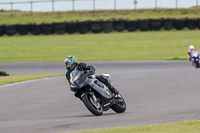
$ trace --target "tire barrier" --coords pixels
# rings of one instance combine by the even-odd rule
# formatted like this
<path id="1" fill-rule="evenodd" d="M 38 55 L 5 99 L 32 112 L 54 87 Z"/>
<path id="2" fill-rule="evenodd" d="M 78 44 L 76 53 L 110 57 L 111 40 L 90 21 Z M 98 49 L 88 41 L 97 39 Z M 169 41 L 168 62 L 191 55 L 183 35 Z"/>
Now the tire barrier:
<path id="1" fill-rule="evenodd" d="M 100 33 L 102 30 L 102 22 L 100 21 L 94 21 L 90 23 L 90 30 L 94 33 Z"/>
<path id="2" fill-rule="evenodd" d="M 5 72 L 7 71 L 0 71 L 0 76 L 8 76 L 10 75 Z"/>
<path id="3" fill-rule="evenodd" d="M 181 30 L 185 28 L 186 26 L 186 20 L 184 19 L 176 19 L 174 22 L 174 28 L 178 30 Z"/>
<path id="4" fill-rule="evenodd" d="M 109 33 L 113 31 L 113 21 L 106 21 L 102 23 L 102 29 L 104 33 Z"/>
<path id="5" fill-rule="evenodd" d="M 77 32 L 77 23 L 75 22 L 68 22 L 70 23 L 66 23 L 66 32 L 70 34 L 72 34 Z"/>
<path id="6" fill-rule="evenodd" d="M 162 26 L 164 30 L 170 30 L 174 28 L 174 20 L 172 19 L 166 19 L 164 20 L 163 21 L 163 25 Z"/>
<path id="7" fill-rule="evenodd" d="M 198 19 L 197 22 L 197 28 L 200 29 L 200 19 Z"/>
<path id="8" fill-rule="evenodd" d="M 114 21 L 114 30 L 116 31 L 121 32 L 126 29 L 125 22 L 126 21 L 121 20 L 117 20 L 119 21 Z"/>
<path id="9" fill-rule="evenodd" d="M 78 26 L 77 29 L 78 27 L 78 31 L 80 34 L 84 34 L 89 32 L 90 30 L 89 26 L 90 22 L 88 21 L 84 21 L 86 22 L 79 22 L 77 26 Z"/>
<path id="10" fill-rule="evenodd" d="M 138 25 L 138 21 L 127 21 L 126 23 L 126 27 L 129 32 L 135 31 L 138 30 L 139 26 Z"/>
<path id="11" fill-rule="evenodd" d="M 136 31 L 139 29 L 141 31 L 146 31 L 153 30 L 157 31 L 162 29 L 166 30 L 170 30 L 175 28 L 177 30 L 181 30 L 185 28 L 186 27 L 191 30 L 198 28 L 200 29 L 200 19 L 151 19 L 153 20 L 147 19 L 143 19 L 145 20 L 138 20 L 126 21 L 122 20 L 112 21 L 94 21 L 74 22 L 63 22 L 48 24 L 23 24 L 7 25 L 9 26 L 4 25 L 0 25 L 0 36 L 2 36 L 6 34 L 10 36 L 17 34 L 24 35 L 28 34 L 29 32 L 33 35 L 38 35 L 43 34 L 47 35 L 56 33 L 57 34 L 64 34 L 66 33 L 71 34 L 79 32 L 80 34 L 84 34 L 90 32 L 90 31 L 94 33 L 101 33 L 99 32 L 109 33 L 113 31 L 114 30 L 120 32 L 121 32 L 127 29 L 129 32 Z"/>
<path id="12" fill-rule="evenodd" d="M 66 33 L 66 23 L 55 23 L 53 24 L 54 30 L 54 32 L 57 34 L 62 34 Z"/>
<path id="13" fill-rule="evenodd" d="M 0 28 L 0 36 L 3 36 L 5 33 L 5 25 L 1 25 Z"/>
<path id="14" fill-rule="evenodd" d="M 33 24 L 32 25 L 31 24 L 29 28 L 31 33 L 31 34 L 36 35 L 40 35 L 41 33 L 41 25 Z"/>
<path id="15" fill-rule="evenodd" d="M 150 20 L 148 19 L 144 20 L 139 20 L 139 29 L 142 31 L 146 31 L 150 30 Z"/>
<path id="16" fill-rule="evenodd" d="M 42 33 L 46 35 L 53 34 L 54 32 L 53 28 L 53 24 L 42 24 L 41 29 L 42 29 Z"/>
<path id="17" fill-rule="evenodd" d="M 21 25 L 18 25 L 17 30 L 17 32 L 21 35 L 27 35 L 29 31 L 29 24 L 25 24 Z"/>
<path id="18" fill-rule="evenodd" d="M 17 32 L 17 25 L 8 25 L 10 26 L 6 26 L 6 34 L 10 36 L 15 35 Z"/>
<path id="19" fill-rule="evenodd" d="M 158 31 L 159 30 L 162 28 L 162 20 L 160 19 L 153 19 L 155 20 L 151 20 L 150 25 L 152 30 Z"/>
<path id="20" fill-rule="evenodd" d="M 198 28 L 197 27 L 198 20 L 196 19 L 190 19 L 186 20 L 186 27 L 191 30 Z"/>

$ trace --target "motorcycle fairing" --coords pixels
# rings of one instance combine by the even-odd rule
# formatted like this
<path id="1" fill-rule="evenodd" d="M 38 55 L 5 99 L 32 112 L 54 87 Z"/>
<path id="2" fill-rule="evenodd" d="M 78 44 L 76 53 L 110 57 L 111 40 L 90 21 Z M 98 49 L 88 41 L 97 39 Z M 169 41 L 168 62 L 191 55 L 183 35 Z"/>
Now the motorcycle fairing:
<path id="1" fill-rule="evenodd" d="M 72 91 L 77 92 L 78 91 L 87 83 L 88 79 L 87 75 L 83 74 L 83 72 L 78 70 L 75 70 L 71 72 L 70 75 L 70 86 Z"/>
<path id="2" fill-rule="evenodd" d="M 112 94 L 107 86 L 102 83 L 96 79 L 91 79 L 89 83 L 87 84 L 90 85 L 92 89 L 93 89 L 99 94 L 106 99 L 111 99 L 112 98 Z"/>

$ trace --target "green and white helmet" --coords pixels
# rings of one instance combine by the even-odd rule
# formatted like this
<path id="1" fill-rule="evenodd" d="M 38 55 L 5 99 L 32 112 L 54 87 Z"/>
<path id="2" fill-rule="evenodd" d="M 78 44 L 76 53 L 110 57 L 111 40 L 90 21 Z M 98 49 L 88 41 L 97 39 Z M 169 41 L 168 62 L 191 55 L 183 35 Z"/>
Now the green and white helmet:
<path id="1" fill-rule="evenodd" d="M 65 60 L 64 62 L 66 66 L 67 71 L 68 70 L 73 70 L 78 63 L 76 58 L 73 56 L 68 56 Z M 67 67 L 68 64 L 72 64 L 71 65 L 70 67 Z"/>

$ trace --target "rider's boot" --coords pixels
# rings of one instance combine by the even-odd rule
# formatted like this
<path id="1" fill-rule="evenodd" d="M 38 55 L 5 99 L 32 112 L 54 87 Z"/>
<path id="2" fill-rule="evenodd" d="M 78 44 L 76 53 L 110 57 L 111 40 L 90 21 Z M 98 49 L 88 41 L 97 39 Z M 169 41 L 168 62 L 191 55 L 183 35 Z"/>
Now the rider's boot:
<path id="1" fill-rule="evenodd" d="M 108 87 L 112 93 L 114 93 L 116 96 L 119 92 L 115 87 L 110 84 L 109 83 Z"/>
<path id="2" fill-rule="evenodd" d="M 108 89 L 112 90 L 110 91 L 115 94 L 115 95 L 119 93 L 119 91 L 115 88 L 112 86 L 112 87 Z"/>
<path id="3" fill-rule="evenodd" d="M 103 78 L 101 74 L 100 76 L 96 76 L 97 79 L 103 83 L 108 87 L 110 91 L 116 95 L 120 92 L 110 84 L 112 83 L 109 83 L 107 79 Z"/>

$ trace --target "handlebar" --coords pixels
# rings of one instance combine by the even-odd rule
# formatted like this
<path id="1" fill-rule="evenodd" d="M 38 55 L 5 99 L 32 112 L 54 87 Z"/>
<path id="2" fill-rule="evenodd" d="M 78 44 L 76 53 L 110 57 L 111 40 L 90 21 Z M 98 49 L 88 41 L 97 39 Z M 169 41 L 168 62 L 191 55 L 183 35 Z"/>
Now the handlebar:
<path id="1" fill-rule="evenodd" d="M 95 71 L 91 71 L 88 70 L 84 71 L 84 75 L 85 74 L 89 76 L 95 74 Z"/>

